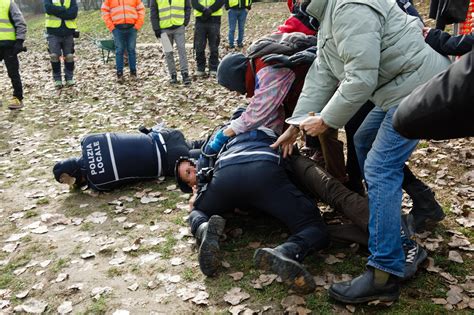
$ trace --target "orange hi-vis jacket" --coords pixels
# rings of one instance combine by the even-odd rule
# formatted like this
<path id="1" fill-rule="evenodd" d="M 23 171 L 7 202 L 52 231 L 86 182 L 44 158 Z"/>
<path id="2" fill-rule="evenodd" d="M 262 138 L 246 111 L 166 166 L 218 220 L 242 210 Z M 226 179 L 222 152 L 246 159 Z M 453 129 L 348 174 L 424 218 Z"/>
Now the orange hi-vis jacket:
<path id="1" fill-rule="evenodd" d="M 135 29 L 139 30 L 142 26 L 144 22 L 145 14 L 145 8 L 141 0 L 104 0 L 101 9 L 102 13 L 102 17 L 108 29 L 112 32 L 115 28 L 115 25 L 124 24 L 133 24 Z"/>

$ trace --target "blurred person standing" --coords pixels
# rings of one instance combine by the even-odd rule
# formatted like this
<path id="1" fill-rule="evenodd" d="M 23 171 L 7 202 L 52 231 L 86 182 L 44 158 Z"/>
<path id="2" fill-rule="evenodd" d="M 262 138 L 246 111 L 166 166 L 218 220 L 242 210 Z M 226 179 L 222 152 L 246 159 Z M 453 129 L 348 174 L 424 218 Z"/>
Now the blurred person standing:
<path id="1" fill-rule="evenodd" d="M 248 11 L 251 10 L 252 0 L 225 0 L 225 7 L 228 12 L 228 21 L 229 25 L 228 40 L 230 48 L 235 48 L 234 39 L 235 32 L 237 23 L 238 25 L 238 30 L 237 47 L 243 48 L 243 44 L 245 27 Z"/>

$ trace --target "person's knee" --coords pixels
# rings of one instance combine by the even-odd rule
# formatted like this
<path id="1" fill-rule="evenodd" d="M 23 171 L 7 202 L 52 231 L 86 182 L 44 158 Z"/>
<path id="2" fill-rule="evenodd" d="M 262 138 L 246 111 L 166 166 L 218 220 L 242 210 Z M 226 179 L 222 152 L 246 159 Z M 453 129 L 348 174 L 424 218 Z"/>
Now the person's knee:
<path id="1" fill-rule="evenodd" d="M 50 53 L 50 61 L 54 63 L 56 63 L 60 61 L 60 56 L 57 54 L 52 53 L 51 55 Z"/>
<path id="2" fill-rule="evenodd" d="M 65 62 L 74 62 L 74 55 L 72 54 L 67 54 L 65 57 Z"/>

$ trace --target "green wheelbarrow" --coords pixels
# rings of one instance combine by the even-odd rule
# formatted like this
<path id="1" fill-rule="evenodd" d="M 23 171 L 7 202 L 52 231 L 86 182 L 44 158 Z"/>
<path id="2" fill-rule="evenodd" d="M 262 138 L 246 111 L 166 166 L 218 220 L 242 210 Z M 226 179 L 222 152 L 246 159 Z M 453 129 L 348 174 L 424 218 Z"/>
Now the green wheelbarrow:
<path id="1" fill-rule="evenodd" d="M 115 52 L 115 47 L 114 40 L 112 39 L 100 39 L 96 41 L 96 43 L 97 47 L 101 49 L 102 57 L 104 64 L 108 62 L 110 58 L 110 54 L 113 53 L 113 57 Z"/>

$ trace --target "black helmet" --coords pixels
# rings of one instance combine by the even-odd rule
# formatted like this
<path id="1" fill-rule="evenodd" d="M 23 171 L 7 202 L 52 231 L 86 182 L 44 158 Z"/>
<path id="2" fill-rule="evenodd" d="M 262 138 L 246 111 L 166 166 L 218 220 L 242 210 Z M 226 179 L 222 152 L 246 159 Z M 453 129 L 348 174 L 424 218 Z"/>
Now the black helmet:
<path id="1" fill-rule="evenodd" d="M 182 192 L 187 193 L 192 193 L 192 188 L 179 177 L 178 168 L 181 163 L 186 161 L 190 163 L 195 166 L 196 166 L 196 162 L 195 160 L 191 158 L 186 156 L 182 156 L 176 161 L 175 166 L 175 176 L 177 183 L 178 186 Z"/>
<path id="2" fill-rule="evenodd" d="M 56 180 L 56 181 L 60 182 L 60 179 L 61 175 L 65 173 L 72 177 L 76 179 L 76 184 L 80 185 L 82 180 L 82 174 L 81 167 L 80 158 L 70 158 L 56 163 L 53 169 L 53 173 Z"/>

